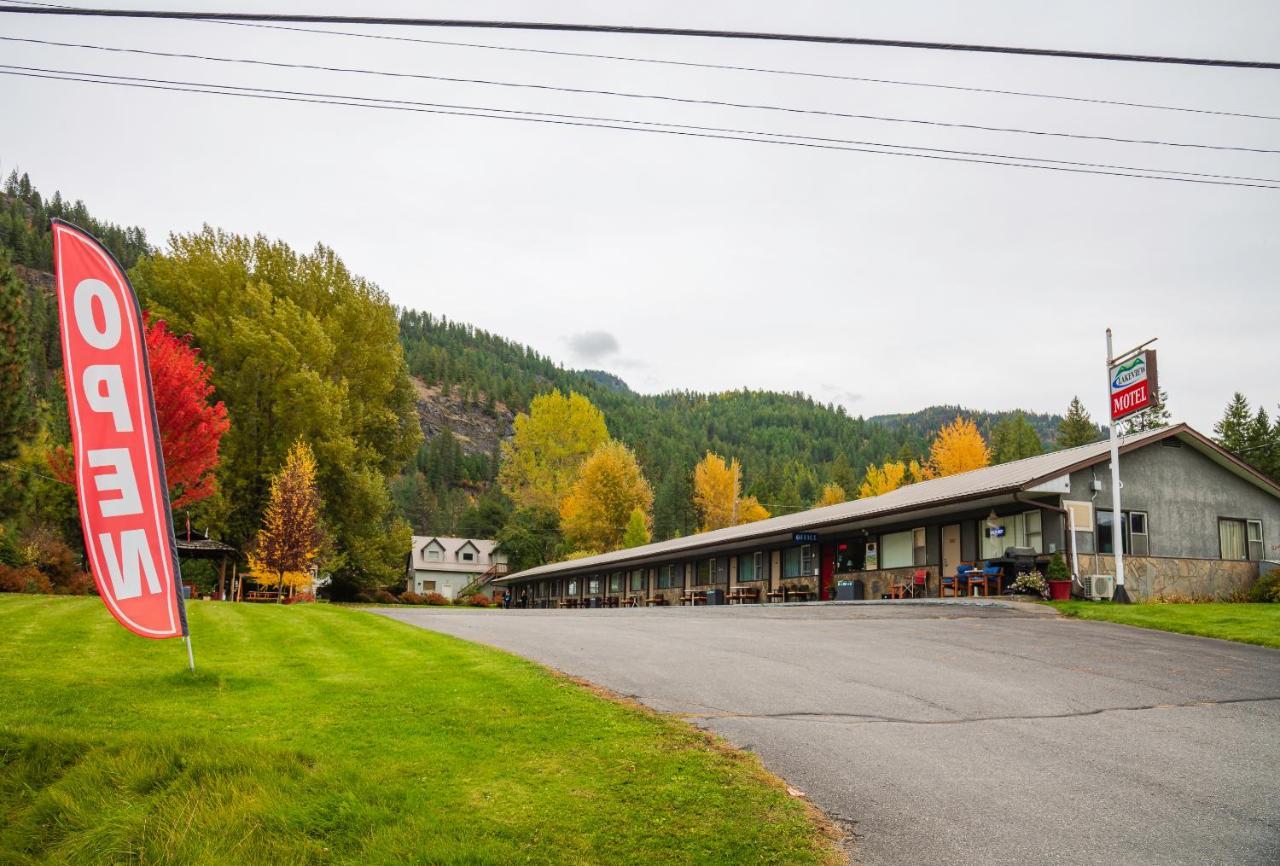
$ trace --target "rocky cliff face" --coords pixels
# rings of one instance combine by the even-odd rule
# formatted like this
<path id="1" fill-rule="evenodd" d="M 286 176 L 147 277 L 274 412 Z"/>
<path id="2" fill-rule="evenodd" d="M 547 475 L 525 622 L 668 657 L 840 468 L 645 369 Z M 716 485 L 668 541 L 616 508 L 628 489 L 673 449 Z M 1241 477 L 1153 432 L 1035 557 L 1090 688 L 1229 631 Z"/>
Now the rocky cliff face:
<path id="1" fill-rule="evenodd" d="M 415 389 L 419 419 L 424 436 L 428 441 L 446 428 L 450 429 L 461 445 L 465 453 L 490 455 L 501 441 L 512 436 L 514 413 L 500 401 L 490 412 L 481 401 L 479 405 L 468 404 L 456 391 L 446 394 L 438 385 L 428 385 L 415 377 L 412 381 Z"/>

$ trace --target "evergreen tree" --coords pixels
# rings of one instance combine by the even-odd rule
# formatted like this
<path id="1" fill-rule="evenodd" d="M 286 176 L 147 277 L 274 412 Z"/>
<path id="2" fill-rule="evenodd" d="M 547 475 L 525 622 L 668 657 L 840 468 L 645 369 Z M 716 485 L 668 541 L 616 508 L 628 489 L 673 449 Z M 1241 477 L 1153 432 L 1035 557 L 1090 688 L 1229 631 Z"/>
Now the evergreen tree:
<path id="1" fill-rule="evenodd" d="M 648 544 L 651 538 L 648 526 L 648 522 L 642 509 L 638 507 L 631 512 L 621 543 L 621 548 L 632 548 Z"/>
<path id="2" fill-rule="evenodd" d="M 16 454 L 19 441 L 28 432 L 33 420 L 33 397 L 29 368 L 30 350 L 30 297 L 26 287 L 10 266 L 7 256 L 0 250 L 0 460 L 8 460 Z"/>
<path id="3" fill-rule="evenodd" d="M 1256 414 L 1252 420 L 1248 432 L 1246 448 L 1241 456 L 1254 467 L 1273 478 L 1280 477 L 1280 416 L 1277 420 L 1277 424 L 1273 426 L 1265 409 L 1260 405 Z"/>
<path id="4" fill-rule="evenodd" d="M 1120 430 L 1121 435 L 1129 435 L 1168 427 L 1172 416 L 1167 406 L 1168 396 L 1164 389 L 1160 387 L 1157 391 L 1154 401 L 1148 408 L 1126 418 L 1121 421 Z"/>
<path id="5" fill-rule="evenodd" d="M 1092 421 L 1090 415 L 1077 396 L 1073 396 L 1066 415 L 1059 424 L 1056 444 L 1060 448 L 1070 448 L 1095 442 L 1100 438 L 1097 428 Z"/>
<path id="6" fill-rule="evenodd" d="M 992 432 L 990 446 L 992 453 L 992 462 L 996 464 L 1005 463 L 1037 455 L 1043 453 L 1043 446 L 1034 428 L 1026 419 L 1023 413 L 1019 411 L 997 422 Z"/>
<path id="7" fill-rule="evenodd" d="M 1214 426 L 1215 439 L 1222 447 L 1239 456 L 1249 447 L 1253 431 L 1253 421 L 1248 401 L 1241 392 L 1235 392 L 1222 417 Z"/>

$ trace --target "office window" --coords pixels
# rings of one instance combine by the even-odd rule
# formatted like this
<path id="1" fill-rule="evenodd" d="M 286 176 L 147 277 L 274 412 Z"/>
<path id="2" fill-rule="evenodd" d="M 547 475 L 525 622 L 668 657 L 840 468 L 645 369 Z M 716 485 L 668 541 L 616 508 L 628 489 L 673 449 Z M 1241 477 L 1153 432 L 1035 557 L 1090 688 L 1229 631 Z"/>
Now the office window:
<path id="1" fill-rule="evenodd" d="M 738 582 L 748 582 L 768 580 L 769 560 L 768 554 L 760 551 L 739 556 L 738 562 L 738 573 L 737 578 Z"/>
<path id="2" fill-rule="evenodd" d="M 913 531 L 907 531 L 882 535 L 880 543 L 879 568 L 885 569 L 912 566 L 913 562 Z"/>
<path id="3" fill-rule="evenodd" d="M 816 546 L 807 544 L 785 549 L 782 555 L 782 578 L 802 577 L 816 576 Z"/>
<path id="4" fill-rule="evenodd" d="M 917 528 L 912 531 L 912 564 L 916 566 L 924 566 L 927 562 L 926 532 L 924 528 Z"/>
<path id="5" fill-rule="evenodd" d="M 616 572 L 611 574 L 609 580 L 609 593 L 618 593 L 622 592 L 622 580 L 623 576 L 621 572 Z"/>
<path id="6" fill-rule="evenodd" d="M 630 581 L 630 590 L 634 592 L 642 591 L 645 589 L 644 570 L 637 569 L 631 572 Z"/>

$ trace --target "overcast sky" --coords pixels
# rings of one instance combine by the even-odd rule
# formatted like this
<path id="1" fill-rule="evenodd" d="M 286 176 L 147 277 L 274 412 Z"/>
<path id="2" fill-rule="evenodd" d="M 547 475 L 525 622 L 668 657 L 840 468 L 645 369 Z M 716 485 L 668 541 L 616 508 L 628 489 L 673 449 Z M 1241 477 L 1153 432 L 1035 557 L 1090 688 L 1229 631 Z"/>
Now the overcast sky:
<path id="1" fill-rule="evenodd" d="M 596 129 L 159 92 L 0 76 L 0 170 L 27 169 L 42 190 L 82 197 L 99 217 L 143 226 L 155 242 L 207 223 L 243 233 L 262 232 L 304 249 L 323 241 L 400 304 L 447 315 L 526 343 L 568 366 L 610 369 L 638 390 L 762 388 L 806 392 L 866 416 L 952 402 L 978 408 L 1059 411 L 1078 393 L 1098 420 L 1105 414 L 1104 329 L 1112 325 L 1123 348 L 1158 335 L 1161 374 L 1175 417 L 1208 430 L 1235 389 L 1274 410 L 1279 399 L 1280 191 L 1142 180 Z M 1280 122 L 868 83 L 385 41 L 207 23 L 0 17 L 0 35 L 552 85 L 1097 135 L 1280 149 Z M 1280 60 L 1280 7 L 1272 0 L 1085 0 L 1068 4 L 1009 2 L 559 2 L 137 2 L 100 5 L 499 18 L 796 32 L 1267 60 Z M 1233 175 L 1280 178 L 1280 155 L 1103 142 L 330 72 L 287 70 L 0 42 L 4 64 L 701 125 Z M 350 28 L 411 37 L 716 63 L 1068 95 L 1249 113 L 1280 114 L 1280 72 L 830 46 L 603 35 Z"/>

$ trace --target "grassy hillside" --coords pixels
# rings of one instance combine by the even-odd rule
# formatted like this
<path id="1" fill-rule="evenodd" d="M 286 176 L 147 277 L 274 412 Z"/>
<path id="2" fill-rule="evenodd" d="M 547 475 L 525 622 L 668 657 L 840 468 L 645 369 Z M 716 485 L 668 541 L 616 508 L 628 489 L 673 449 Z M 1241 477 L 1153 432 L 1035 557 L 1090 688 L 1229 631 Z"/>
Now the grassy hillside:
<path id="1" fill-rule="evenodd" d="M 748 756 L 719 750 L 687 725 L 601 700 L 581 687 L 513 656 L 346 608 L 195 604 L 190 609 L 199 673 L 189 675 L 180 643 L 145 641 L 119 628 L 96 598 L 0 596 L 0 807 L 0 863 L 30 864 L 162 863 L 193 864 L 821 863 L 833 860 L 832 849 L 796 802 Z"/>

